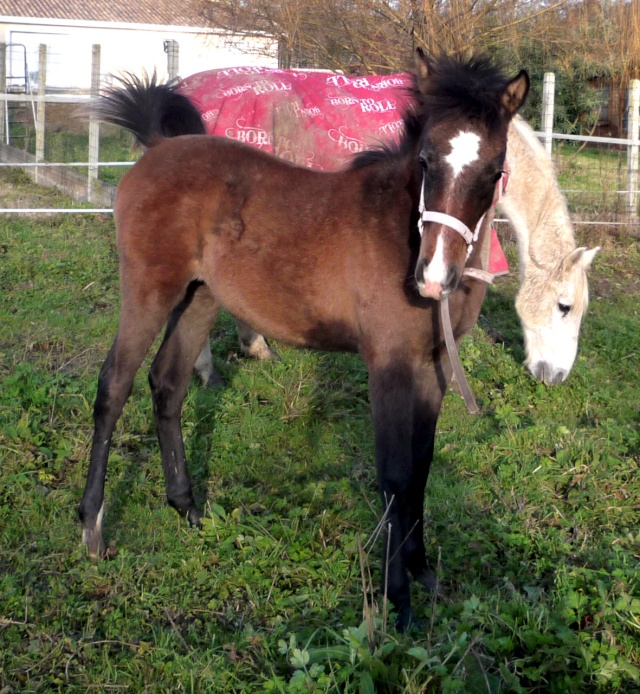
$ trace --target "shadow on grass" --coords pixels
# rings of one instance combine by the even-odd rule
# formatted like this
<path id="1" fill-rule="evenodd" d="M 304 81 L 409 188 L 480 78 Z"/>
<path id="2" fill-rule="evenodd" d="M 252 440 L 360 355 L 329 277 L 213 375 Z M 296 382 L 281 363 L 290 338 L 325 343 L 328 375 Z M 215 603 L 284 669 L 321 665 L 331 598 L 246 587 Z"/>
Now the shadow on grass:
<path id="1" fill-rule="evenodd" d="M 350 490 L 348 504 L 361 504 L 372 525 L 362 531 L 371 532 L 382 511 L 375 486 L 375 465 L 372 427 L 368 400 L 366 367 L 358 356 L 338 353 L 319 355 L 313 362 L 297 355 L 297 350 L 283 350 L 282 362 L 251 365 L 257 384 L 249 388 L 241 373 L 249 363 L 238 359 L 225 360 L 224 355 L 235 348 L 235 333 L 224 323 L 214 343 L 215 361 L 225 385 L 216 389 L 205 389 L 194 379 L 189 392 L 194 424 L 185 437 L 189 469 L 197 505 L 204 510 L 209 500 L 227 504 L 225 491 L 210 500 L 211 489 L 217 486 L 230 488 L 234 504 L 244 493 L 248 506 L 258 497 L 267 508 L 286 497 L 292 508 L 307 505 L 319 483 L 347 479 Z M 438 545 L 450 548 L 460 567 L 459 573 L 448 556 L 442 565 L 457 585 L 467 572 L 486 578 L 488 590 L 497 577 L 482 556 L 490 554 L 474 530 L 486 528 L 482 537 L 499 537 L 500 526 L 491 522 L 486 509 L 465 507 L 466 517 L 455 521 L 434 517 L 428 533 Z M 230 388 L 236 389 L 247 406 L 263 409 L 274 422 L 272 429 L 256 427 L 257 433 L 236 443 L 240 452 L 254 445 L 263 445 L 253 458 L 240 455 L 228 479 L 225 475 L 225 465 L 216 466 L 218 455 L 216 429 L 225 426 L 219 415 Z M 152 425 L 147 444 L 136 450 L 107 500 L 105 526 L 107 537 L 127 544 L 130 531 L 122 528 L 125 512 L 133 492 L 141 498 L 149 498 L 158 485 L 140 483 L 140 458 L 150 453 L 157 459 L 157 439 Z M 524 356 L 518 319 L 510 291 L 496 288 L 485 301 L 481 321 L 490 326 L 486 331 L 496 331 L 514 360 L 521 361 Z M 277 403 L 282 389 L 267 390 L 271 381 L 286 381 L 285 372 L 310 382 L 302 415 L 289 413 Z M 500 422 L 488 411 L 484 427 L 456 432 L 456 436 L 471 438 L 479 445 L 485 445 L 500 429 Z M 288 459 L 288 452 L 265 444 L 264 439 L 277 430 L 280 441 L 292 436 L 291 448 L 299 447 L 295 460 Z M 453 464 L 447 470 L 447 486 L 464 489 L 464 470 Z M 442 440 L 437 436 L 434 468 L 442 468 Z M 337 438 L 338 444 L 332 447 L 326 444 L 327 437 Z M 502 557 L 496 564 L 503 572 L 506 559 Z M 428 500 L 432 484 L 428 483 L 426 495 Z M 527 573 L 527 581 L 535 580 Z"/>
<path id="2" fill-rule="evenodd" d="M 515 284 L 509 279 L 489 288 L 482 306 L 480 316 L 477 324 L 486 331 L 490 338 L 496 342 L 504 345 L 506 350 L 516 362 L 521 363 L 525 360 L 524 337 L 520 321 L 515 308 Z"/>

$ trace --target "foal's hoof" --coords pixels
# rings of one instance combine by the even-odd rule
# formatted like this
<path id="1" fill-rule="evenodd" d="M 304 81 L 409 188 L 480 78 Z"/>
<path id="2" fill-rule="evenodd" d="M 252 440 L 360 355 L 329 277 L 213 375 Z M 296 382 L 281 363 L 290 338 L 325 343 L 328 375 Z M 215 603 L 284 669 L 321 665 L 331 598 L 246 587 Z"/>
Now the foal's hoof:
<path id="1" fill-rule="evenodd" d="M 416 618 L 410 605 L 409 605 L 399 611 L 395 622 L 396 629 L 399 633 L 412 632 L 419 632 L 423 631 L 423 624 Z"/>
<path id="2" fill-rule="evenodd" d="M 225 384 L 222 378 L 213 366 L 212 362 L 204 365 L 199 365 L 197 362 L 194 370 L 202 384 L 206 388 L 214 390 L 223 387 Z"/>
<path id="3" fill-rule="evenodd" d="M 97 528 L 84 528 L 82 536 L 82 544 L 86 546 L 89 556 L 94 559 L 103 559 L 106 555 L 106 550 L 101 530 Z"/>
<path id="4" fill-rule="evenodd" d="M 413 575 L 414 580 L 420 584 L 428 593 L 439 592 L 439 582 L 436 574 L 428 569 L 425 568 Z"/>
<path id="5" fill-rule="evenodd" d="M 196 528 L 200 530 L 202 527 L 201 518 L 202 520 L 202 514 L 199 510 L 195 508 L 191 508 L 186 514 L 186 518 L 191 526 Z"/>
<path id="6" fill-rule="evenodd" d="M 203 383 L 204 387 L 211 390 L 215 390 L 224 387 L 225 383 L 221 376 L 215 371 L 207 377 L 200 376 Z"/>
<path id="7" fill-rule="evenodd" d="M 279 355 L 273 350 L 269 346 L 266 340 L 262 336 L 258 336 L 250 342 L 242 340 L 239 341 L 241 352 L 246 356 L 262 361 L 279 360 Z"/>

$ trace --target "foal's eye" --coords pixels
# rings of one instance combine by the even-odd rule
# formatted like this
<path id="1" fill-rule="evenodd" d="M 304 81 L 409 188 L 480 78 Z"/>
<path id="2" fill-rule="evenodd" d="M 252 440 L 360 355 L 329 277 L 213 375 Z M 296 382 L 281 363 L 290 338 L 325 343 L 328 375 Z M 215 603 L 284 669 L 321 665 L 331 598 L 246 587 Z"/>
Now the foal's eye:
<path id="1" fill-rule="evenodd" d="M 558 308 L 564 318 L 565 317 L 567 316 L 571 310 L 572 306 L 562 303 L 558 303 Z"/>
<path id="2" fill-rule="evenodd" d="M 421 154 L 420 154 L 419 158 L 419 162 L 422 169 L 425 170 L 427 169 L 428 165 L 427 159 L 425 155 Z"/>

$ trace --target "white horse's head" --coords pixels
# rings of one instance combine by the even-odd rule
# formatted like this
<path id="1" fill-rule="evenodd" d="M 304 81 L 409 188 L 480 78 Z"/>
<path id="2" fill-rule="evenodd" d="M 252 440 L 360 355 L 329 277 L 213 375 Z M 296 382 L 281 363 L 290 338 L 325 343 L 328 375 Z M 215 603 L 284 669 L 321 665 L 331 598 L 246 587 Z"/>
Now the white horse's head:
<path id="1" fill-rule="evenodd" d="M 577 352 L 579 331 L 582 319 L 588 305 L 588 294 L 587 271 L 600 248 L 587 249 L 582 247 L 569 252 L 556 266 L 549 267 L 530 265 L 527 269 L 516 299 L 516 307 L 523 326 L 526 354 L 525 364 L 534 376 L 548 385 L 562 383 L 567 377 L 573 365 Z"/>

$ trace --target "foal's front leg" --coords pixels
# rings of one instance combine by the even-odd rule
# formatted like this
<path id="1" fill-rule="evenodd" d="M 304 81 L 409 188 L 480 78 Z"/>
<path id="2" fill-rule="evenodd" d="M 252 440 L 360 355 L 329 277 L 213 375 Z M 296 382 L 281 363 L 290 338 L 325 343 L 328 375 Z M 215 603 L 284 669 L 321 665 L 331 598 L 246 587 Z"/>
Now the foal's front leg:
<path id="1" fill-rule="evenodd" d="M 412 486 L 415 476 L 412 451 L 415 377 L 413 368 L 401 364 L 370 369 L 369 384 L 376 443 L 376 458 L 379 489 L 386 512 L 382 572 L 382 584 L 398 615 L 397 625 L 402 631 L 411 623 L 410 584 L 406 559 L 407 543 L 411 544 L 416 532 L 414 527 L 415 493 Z"/>
<path id="2" fill-rule="evenodd" d="M 423 365 L 418 374 L 414 388 L 412 453 L 412 472 L 408 503 L 411 531 L 404 548 L 407 567 L 414 579 L 429 591 L 437 589 L 437 578 L 434 572 L 430 570 L 427 561 L 424 540 L 424 513 L 425 489 L 434 453 L 436 426 L 444 394 L 451 375 L 449 362 L 446 356 L 436 363 L 430 362 Z"/>

